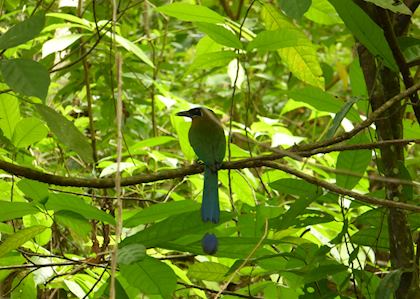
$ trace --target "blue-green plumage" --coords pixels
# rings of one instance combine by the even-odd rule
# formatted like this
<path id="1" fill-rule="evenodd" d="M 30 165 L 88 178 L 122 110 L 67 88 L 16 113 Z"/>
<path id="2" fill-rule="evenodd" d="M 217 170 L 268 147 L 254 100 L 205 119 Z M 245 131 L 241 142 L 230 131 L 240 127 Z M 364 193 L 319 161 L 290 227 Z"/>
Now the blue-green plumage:
<path id="1" fill-rule="evenodd" d="M 188 134 L 190 143 L 198 157 L 205 164 L 204 181 L 203 196 L 201 209 L 202 219 L 204 222 L 210 221 L 218 224 L 220 216 L 218 188 L 218 176 L 217 171 L 224 158 L 226 149 L 226 142 L 224 132 L 221 124 L 214 112 L 206 108 L 199 107 L 177 113 L 177 115 L 190 117 L 192 121 L 191 127 Z"/>

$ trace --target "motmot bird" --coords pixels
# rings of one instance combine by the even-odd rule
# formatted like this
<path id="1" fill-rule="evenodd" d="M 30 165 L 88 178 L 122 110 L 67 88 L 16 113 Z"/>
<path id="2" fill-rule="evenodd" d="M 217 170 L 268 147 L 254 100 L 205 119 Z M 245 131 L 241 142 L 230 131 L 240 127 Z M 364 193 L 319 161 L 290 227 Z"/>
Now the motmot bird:
<path id="1" fill-rule="evenodd" d="M 218 224 L 220 216 L 218 185 L 218 170 L 225 156 L 226 146 L 226 141 L 224 131 L 220 121 L 212 110 L 202 107 L 198 107 L 177 113 L 178 116 L 183 116 L 190 117 L 192 120 L 188 135 L 189 141 L 199 160 L 203 162 L 205 167 L 204 172 L 204 184 L 201 209 L 201 215 L 204 222 L 210 221 Z"/>

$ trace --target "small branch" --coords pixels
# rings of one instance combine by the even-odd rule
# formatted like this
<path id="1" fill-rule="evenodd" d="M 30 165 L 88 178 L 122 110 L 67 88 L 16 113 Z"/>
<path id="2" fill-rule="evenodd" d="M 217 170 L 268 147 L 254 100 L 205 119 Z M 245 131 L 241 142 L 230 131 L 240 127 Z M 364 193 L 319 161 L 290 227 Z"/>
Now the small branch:
<path id="1" fill-rule="evenodd" d="M 411 87 L 403 91 L 399 94 L 386 101 L 383 105 L 373 112 L 371 113 L 369 117 L 360 123 L 355 126 L 353 130 L 349 131 L 330 139 L 305 145 L 295 146 L 290 149 L 293 151 L 307 151 L 335 144 L 349 139 L 358 134 L 359 132 L 368 127 L 382 114 L 396 103 L 405 98 L 416 92 L 420 87 L 420 81 Z"/>
<path id="2" fill-rule="evenodd" d="M 296 176 L 310 183 L 315 185 L 320 186 L 335 193 L 348 196 L 353 198 L 356 200 L 369 204 L 391 208 L 397 208 L 416 212 L 420 212 L 420 206 L 417 206 L 396 201 L 386 200 L 365 195 L 346 189 L 337 186 L 337 185 L 329 183 L 307 174 L 297 170 L 281 164 L 274 162 L 268 161 L 264 161 L 264 166 L 283 171 Z"/>

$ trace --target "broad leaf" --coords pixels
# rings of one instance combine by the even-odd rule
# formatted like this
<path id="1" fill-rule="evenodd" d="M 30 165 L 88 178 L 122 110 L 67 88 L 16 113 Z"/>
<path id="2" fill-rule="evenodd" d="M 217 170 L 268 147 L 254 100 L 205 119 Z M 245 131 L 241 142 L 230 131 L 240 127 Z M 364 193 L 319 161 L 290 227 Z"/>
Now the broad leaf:
<path id="1" fill-rule="evenodd" d="M 398 67 L 396 63 L 391 50 L 387 42 L 382 29 L 357 5 L 351 0 L 329 0 L 345 23 L 347 27 L 354 35 L 372 54 L 372 55 L 381 57 L 385 65 L 394 71 L 398 71 Z"/>
<path id="2" fill-rule="evenodd" d="M 0 94 L 0 128 L 3 132 L 3 135 L 11 141 L 13 134 L 16 124 L 20 121 L 20 115 L 19 102 L 17 98 L 8 94 Z"/>
<path id="3" fill-rule="evenodd" d="M 24 43 L 36 37 L 40 33 L 44 26 L 45 21 L 45 17 L 44 13 L 40 12 L 19 23 L 12 27 L 6 32 L 0 36 L 0 49 L 6 49 L 14 47 Z"/>
<path id="4" fill-rule="evenodd" d="M 332 113 L 339 113 L 342 109 L 344 102 L 338 99 L 329 93 L 325 92 L 318 88 L 310 87 L 303 87 L 305 88 L 291 90 L 288 94 L 294 100 L 306 103 L 310 105 L 319 111 L 324 111 Z M 350 109 L 346 116 L 350 120 L 356 122 L 360 121 L 360 117 L 358 112 L 353 109 Z"/>
<path id="5" fill-rule="evenodd" d="M 301 33 L 298 29 L 290 28 L 284 28 L 279 30 L 271 31 L 262 31 L 250 42 L 248 46 L 248 50 L 255 49 L 266 51 L 270 51 L 279 49 L 284 48 L 304 46 L 310 46 L 307 40 Z"/>
<path id="6" fill-rule="evenodd" d="M 184 3 L 173 3 L 171 4 L 165 5 L 157 8 L 156 10 L 167 15 L 177 18 L 184 21 L 200 22 L 213 23 L 223 23 L 225 18 L 214 11 L 204 6 L 188 4 Z"/>
<path id="7" fill-rule="evenodd" d="M 370 2 L 380 7 L 390 10 L 391 12 L 403 14 L 412 15 L 412 13 L 410 9 L 405 5 L 403 1 L 397 0 L 363 0 L 369 2 Z"/>
<path id="8" fill-rule="evenodd" d="M 296 19 L 300 19 L 303 15 L 309 8 L 311 6 L 312 0 L 302 0 L 298 1 L 294 0 L 281 0 L 280 3 L 281 9 L 290 17 Z"/>
<path id="9" fill-rule="evenodd" d="M 144 245 L 140 244 L 131 244 L 129 245 L 121 247 L 123 248 L 118 249 L 118 264 L 123 265 L 128 265 L 143 260 L 146 256 L 146 249 Z"/>
<path id="10" fill-rule="evenodd" d="M 19 121 L 16 125 L 12 139 L 12 143 L 18 148 L 24 148 L 37 142 L 41 140 L 48 135 L 48 128 L 39 119 L 34 117 L 29 118 L 25 118 Z"/>
<path id="11" fill-rule="evenodd" d="M 232 59 L 236 58 L 237 54 L 232 51 L 220 51 L 218 52 L 213 52 L 200 55 L 196 57 L 188 70 L 188 74 L 189 73 L 195 69 L 208 70 L 215 67 L 227 66 Z"/>
<path id="12" fill-rule="evenodd" d="M 145 245 L 146 247 L 157 246 L 167 241 L 171 241 L 189 234 L 201 234 L 213 228 L 215 224 L 202 222 L 200 211 L 193 211 L 172 216 L 145 229 L 133 235 L 128 237 L 121 242 L 123 246 L 130 244 L 139 243 Z M 229 213 L 222 212 L 221 215 L 220 223 L 226 222 L 231 218 Z"/>
<path id="13" fill-rule="evenodd" d="M 276 33 L 277 44 L 282 44 L 283 46 L 276 51 L 282 59 L 282 60 L 294 75 L 299 79 L 309 84 L 324 89 L 324 80 L 322 76 L 322 70 L 319 63 L 316 51 L 316 49 L 308 39 L 302 30 L 298 28 L 292 23 L 272 5 L 268 4 L 264 4 L 262 11 L 262 17 L 266 30 L 271 31 L 280 31 L 285 30 L 286 34 Z M 282 39 L 286 37 L 286 36 L 292 38 L 293 44 L 288 47 L 283 47 L 289 43 Z M 258 43 L 264 44 L 266 36 L 263 36 Z M 267 48 L 270 46 L 265 43 Z"/>
<path id="14" fill-rule="evenodd" d="M 217 25 L 209 23 L 198 23 L 198 29 L 203 32 L 207 34 L 213 40 L 221 45 L 229 47 L 238 49 L 242 49 L 242 44 L 239 39 L 234 33 L 222 26 Z"/>
<path id="15" fill-rule="evenodd" d="M 50 79 L 48 71 L 43 65 L 35 61 L 28 59 L 9 59 L 1 61 L 1 71 L 5 81 L 9 87 L 15 91 L 28 96 L 35 96 L 44 101 L 48 93 L 48 89 L 50 84 Z"/>
<path id="16" fill-rule="evenodd" d="M 17 183 L 18 188 L 28 197 L 36 201 L 41 202 L 45 201 L 48 197 L 49 194 L 48 189 L 48 185 L 44 183 L 28 179 L 23 179 L 18 182 Z"/>
<path id="17" fill-rule="evenodd" d="M 200 263 L 196 263 L 191 265 L 188 270 L 188 276 L 191 278 L 200 280 L 215 281 L 219 282 L 224 280 L 230 268 L 226 266 L 219 263 L 211 262 L 202 262 Z"/>
<path id="18" fill-rule="evenodd" d="M 38 112 L 46 122 L 48 126 L 58 139 L 61 142 L 71 149 L 78 153 L 84 161 L 89 162 L 93 162 L 92 153 L 92 148 L 86 137 L 75 127 L 73 123 L 63 116 L 52 109 L 44 105 L 38 104 L 35 106 Z"/>
<path id="19" fill-rule="evenodd" d="M 45 42 L 42 47 L 42 57 L 44 58 L 49 55 L 53 53 L 59 52 L 64 50 L 67 48 L 83 36 L 83 34 L 68 34 L 70 35 L 66 35 L 51 39 Z"/>
<path id="20" fill-rule="evenodd" d="M 0 221 L 5 221 L 17 218 L 19 218 L 25 215 L 38 213 L 40 211 L 35 206 L 29 203 L 21 202 L 14 202 L 0 201 Z"/>
<path id="21" fill-rule="evenodd" d="M 400 285 L 401 277 L 403 273 L 403 269 L 399 269 L 388 272 L 382 279 L 376 291 L 375 295 L 375 299 L 390 299 L 395 298 L 394 296 L 395 292 L 398 288 Z"/>
<path id="22" fill-rule="evenodd" d="M 322 188 L 315 185 L 299 179 L 286 178 L 286 179 L 277 180 L 269 184 L 270 187 L 280 192 L 280 193 L 294 195 L 300 197 L 310 197 L 310 196 L 314 197 L 319 196 L 322 192 Z"/>
<path id="23" fill-rule="evenodd" d="M 26 228 L 18 231 L 14 234 L 8 237 L 4 242 L 0 244 L 0 257 L 4 256 L 5 255 L 11 251 L 17 248 L 33 238 L 37 235 L 44 231 L 47 227 L 43 226 L 31 226 L 33 227 Z"/>
<path id="24" fill-rule="evenodd" d="M 57 211 L 70 211 L 81 215 L 87 219 L 94 219 L 105 222 L 111 224 L 115 224 L 115 219 L 110 215 L 101 210 L 94 207 L 88 204 L 82 199 L 76 196 L 68 194 L 56 194 L 54 193 L 49 196 L 48 200 L 45 205 L 47 209 Z"/>
<path id="25" fill-rule="evenodd" d="M 125 221 L 124 222 L 124 227 L 133 227 L 142 224 L 150 223 L 170 216 L 187 212 L 192 211 L 199 210 L 200 206 L 197 202 L 190 200 L 184 200 L 182 201 L 173 201 L 165 203 L 158 204 L 152 205 L 137 213 Z"/>
<path id="26" fill-rule="evenodd" d="M 136 56 L 142 61 L 148 65 L 153 68 L 155 67 L 153 63 L 140 47 L 138 46 L 134 43 L 123 37 L 119 35 L 115 35 L 115 39 L 117 43 L 123 47 L 128 51 L 132 53 Z M 109 33 L 106 35 L 110 37 L 113 36 Z"/>
<path id="27" fill-rule="evenodd" d="M 305 14 L 305 17 L 312 21 L 316 23 L 328 25 L 339 24 L 343 23 L 339 17 L 333 6 L 326 0 L 312 0 L 312 4 L 309 9 Z"/>
<path id="28" fill-rule="evenodd" d="M 366 170 L 372 158 L 371 150 L 353 150 L 349 151 L 344 151 L 339 153 L 337 160 L 336 167 L 337 171 L 345 172 L 342 174 L 337 173 L 336 178 L 336 184 L 341 187 L 348 189 L 353 189 L 359 181 Z M 360 135 L 360 137 L 353 138 L 349 143 L 350 144 L 369 143 L 369 140 L 364 135 Z"/>
<path id="29" fill-rule="evenodd" d="M 164 263 L 151 257 L 145 257 L 143 260 L 130 265 L 126 265 L 124 264 L 120 265 L 120 273 L 131 285 L 137 288 L 146 295 L 158 295 L 164 298 L 173 298 L 171 294 L 175 291 L 177 279 L 176 275 L 170 267 Z"/>

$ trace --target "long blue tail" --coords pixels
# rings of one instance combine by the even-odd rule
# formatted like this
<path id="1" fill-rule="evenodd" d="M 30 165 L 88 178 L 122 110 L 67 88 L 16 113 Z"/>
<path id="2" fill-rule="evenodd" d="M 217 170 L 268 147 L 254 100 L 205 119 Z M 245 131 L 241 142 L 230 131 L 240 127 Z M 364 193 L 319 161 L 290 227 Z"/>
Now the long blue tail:
<path id="1" fill-rule="evenodd" d="M 218 189 L 218 175 L 217 171 L 210 170 L 206 165 L 204 175 L 204 184 L 202 204 L 201 208 L 202 220 L 205 222 L 210 221 L 214 223 L 218 223 L 220 216 L 219 200 Z"/>

